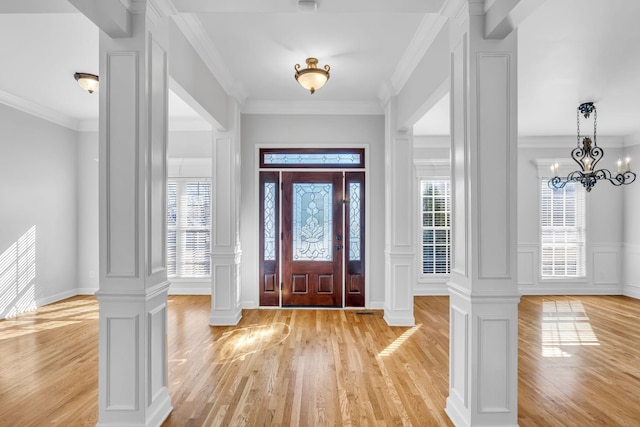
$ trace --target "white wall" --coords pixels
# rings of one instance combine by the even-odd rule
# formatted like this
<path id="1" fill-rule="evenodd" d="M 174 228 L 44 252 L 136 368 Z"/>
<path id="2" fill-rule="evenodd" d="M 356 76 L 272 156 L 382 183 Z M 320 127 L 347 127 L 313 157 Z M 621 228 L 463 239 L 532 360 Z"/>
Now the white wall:
<path id="1" fill-rule="evenodd" d="M 317 147 L 321 146 L 336 147 L 360 147 L 367 143 L 369 156 L 367 183 L 369 190 L 369 231 L 367 248 L 368 264 L 366 292 L 370 307 L 382 308 L 384 300 L 384 127 L 384 116 L 318 116 L 296 115 L 241 115 L 241 162 L 242 166 L 241 223 L 240 228 L 242 256 L 241 267 L 241 298 L 243 307 L 258 307 L 258 242 L 257 147 L 263 145 L 273 147 Z"/>
<path id="2" fill-rule="evenodd" d="M 79 294 L 93 294 L 98 290 L 99 284 L 99 208 L 98 185 L 98 132 L 79 132 L 77 142 L 78 204 L 78 238 L 77 285 Z"/>
<path id="3" fill-rule="evenodd" d="M 440 136 L 413 136 L 414 177 L 413 190 L 415 197 L 415 216 L 416 220 L 415 227 L 416 232 L 415 249 L 416 282 L 413 288 L 414 295 L 449 295 L 448 287 L 449 275 L 440 274 L 436 275 L 422 275 L 422 218 L 420 214 L 421 210 L 421 195 L 420 180 L 425 179 L 450 179 L 450 138 L 447 134 Z"/>
<path id="4" fill-rule="evenodd" d="M 623 237 L 624 255 L 624 283 L 623 294 L 637 298 L 640 298 L 640 221 L 638 221 L 638 217 L 640 210 L 640 178 L 632 184 L 621 189 L 624 195 L 623 218 L 624 230 Z M 632 161 L 631 165 L 633 171 L 640 174 L 640 135 L 626 138 L 625 142 L 626 148 L 623 149 L 623 156 L 630 155 Z"/>
<path id="5" fill-rule="evenodd" d="M 213 135 L 211 131 L 170 131 L 168 141 L 168 178 L 212 178 L 212 147 Z M 211 278 L 169 278 L 170 284 L 169 294 L 190 294 L 211 295 Z"/>
<path id="6" fill-rule="evenodd" d="M 576 137 L 563 137 L 542 137 L 520 138 L 518 153 L 518 283 L 520 292 L 524 294 L 619 294 L 623 293 L 640 297 L 640 227 L 635 218 L 640 206 L 640 181 L 627 187 L 615 187 L 607 182 L 599 182 L 587 196 L 587 234 L 586 279 L 545 281 L 540 278 L 539 257 L 539 180 L 536 159 L 569 160 L 570 150 L 576 146 Z M 640 145 L 622 148 L 623 142 L 621 138 L 599 136 L 599 145 L 605 149 L 605 155 L 597 166 L 615 171 L 617 158 L 624 158 L 628 154 L 640 163 Z M 414 142 L 414 160 L 448 158 L 448 152 L 442 148 L 442 137 L 415 137 Z M 442 280 L 427 280 L 419 279 L 414 288 L 417 295 L 441 293 Z M 415 212 L 419 212 L 419 200 L 417 191 Z"/>
<path id="7" fill-rule="evenodd" d="M 540 252 L 539 239 L 539 188 L 538 167 L 534 163 L 534 159 L 554 159 L 565 160 L 570 158 L 570 152 L 576 145 L 575 137 L 521 138 L 519 142 L 518 161 L 518 279 L 520 292 L 527 294 L 622 294 L 623 282 L 622 266 L 623 260 L 622 240 L 623 232 L 623 196 L 625 189 L 616 187 L 607 182 L 599 182 L 586 197 L 587 244 L 586 265 L 586 278 L 573 280 L 544 280 L 540 279 L 539 256 Z M 623 155 L 620 138 L 601 136 L 597 139 L 599 144 L 605 150 L 605 154 L 598 167 L 607 168 L 615 172 L 617 159 Z"/>
<path id="8" fill-rule="evenodd" d="M 1 318 L 76 294 L 77 217 L 76 132 L 13 109 L 0 104 L 0 225 L 0 318 Z"/>

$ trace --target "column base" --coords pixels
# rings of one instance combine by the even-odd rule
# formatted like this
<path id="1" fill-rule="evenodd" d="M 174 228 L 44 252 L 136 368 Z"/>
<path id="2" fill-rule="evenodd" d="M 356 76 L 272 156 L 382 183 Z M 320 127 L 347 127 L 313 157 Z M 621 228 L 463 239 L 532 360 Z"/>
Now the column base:
<path id="1" fill-rule="evenodd" d="M 519 295 L 473 294 L 460 287 L 450 285 L 450 360 L 449 393 L 445 410 L 450 419 L 457 427 L 476 426 L 517 427 L 517 347 L 518 309 Z"/>
<path id="2" fill-rule="evenodd" d="M 238 310 L 230 311 L 224 311 L 216 310 L 211 312 L 210 319 L 210 326 L 234 326 L 238 324 L 242 317 L 242 310 L 239 306 Z"/>
<path id="3" fill-rule="evenodd" d="M 413 314 L 413 311 L 409 312 L 403 311 L 394 311 L 385 306 L 384 310 L 384 314 L 383 318 L 389 326 L 393 326 L 410 327 L 415 326 L 415 318 Z"/>
<path id="4" fill-rule="evenodd" d="M 151 288 L 134 293 L 125 293 L 101 290 L 96 295 L 99 302 L 99 420 L 96 426 L 160 426 L 173 409 L 167 386 L 167 334 L 168 312 L 167 297 L 169 282 L 165 281 Z"/>

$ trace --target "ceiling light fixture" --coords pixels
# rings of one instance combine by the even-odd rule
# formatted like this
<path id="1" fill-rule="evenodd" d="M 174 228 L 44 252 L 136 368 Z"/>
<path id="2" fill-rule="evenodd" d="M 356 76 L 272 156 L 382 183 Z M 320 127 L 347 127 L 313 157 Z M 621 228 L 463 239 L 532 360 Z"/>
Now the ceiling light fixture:
<path id="1" fill-rule="evenodd" d="M 89 92 L 90 94 L 98 90 L 99 86 L 99 79 L 97 75 L 86 73 L 82 73 L 76 72 L 74 75 L 75 80 L 77 81 L 81 88 Z"/>
<path id="2" fill-rule="evenodd" d="M 581 169 L 569 173 L 566 179 L 561 178 L 558 176 L 558 162 L 551 166 L 551 172 L 556 175 L 548 181 L 549 187 L 553 189 L 560 189 L 570 182 L 580 182 L 589 193 L 598 180 L 604 180 L 608 181 L 615 186 L 627 185 L 635 181 L 637 175 L 630 170 L 630 157 L 626 156 L 624 168 L 620 158 L 617 162 L 617 173 L 615 176 L 607 169 L 595 169 L 596 164 L 604 156 L 604 150 L 597 145 L 596 137 L 597 113 L 595 105 L 591 102 L 587 102 L 579 105 L 577 111 L 577 147 L 571 151 L 571 157 L 579 165 Z M 586 135 L 581 142 L 580 127 L 580 113 L 587 120 L 590 116 L 593 112 L 594 119 L 593 140 Z"/>
<path id="3" fill-rule="evenodd" d="M 326 83 L 330 76 L 329 72 L 330 66 L 325 64 L 324 69 L 317 68 L 318 60 L 315 58 L 307 58 L 306 60 L 307 68 L 301 70 L 299 64 L 296 64 L 294 68 L 296 70 L 295 77 L 299 84 L 306 89 L 310 91 L 311 94 L 314 94 L 316 90 L 321 88 Z"/>

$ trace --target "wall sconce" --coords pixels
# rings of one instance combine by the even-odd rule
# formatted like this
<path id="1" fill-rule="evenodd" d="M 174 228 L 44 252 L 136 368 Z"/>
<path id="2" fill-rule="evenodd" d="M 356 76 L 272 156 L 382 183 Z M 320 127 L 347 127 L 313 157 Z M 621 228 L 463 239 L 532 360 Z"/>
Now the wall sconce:
<path id="1" fill-rule="evenodd" d="M 97 75 L 86 73 L 80 73 L 76 72 L 74 75 L 75 80 L 77 81 L 81 88 L 89 92 L 90 94 L 98 90 L 99 86 L 99 79 Z"/>
<path id="2" fill-rule="evenodd" d="M 594 186 L 599 180 L 604 180 L 608 181 L 615 186 L 627 185 L 635 181 L 637 175 L 630 170 L 630 157 L 626 156 L 624 169 L 620 158 L 617 162 L 617 173 L 615 176 L 607 169 L 596 169 L 595 166 L 603 156 L 604 150 L 597 145 L 596 137 L 597 115 L 597 111 L 593 102 L 587 102 L 579 105 L 577 112 L 577 147 L 571 151 L 571 157 L 579 165 L 581 169 L 569 173 L 566 179 L 558 177 L 558 164 L 551 165 L 551 171 L 555 176 L 548 181 L 549 187 L 553 189 L 560 189 L 570 182 L 577 182 L 581 183 L 588 193 Z M 583 114 L 585 119 L 589 118 L 592 112 L 594 116 L 593 140 L 588 137 L 584 137 L 581 142 L 580 127 L 580 114 Z"/>
<path id="3" fill-rule="evenodd" d="M 314 58 L 307 58 L 306 60 L 307 68 L 301 70 L 299 64 L 294 65 L 295 72 L 295 77 L 299 84 L 306 89 L 310 91 L 311 94 L 314 94 L 316 90 L 321 88 L 328 80 L 330 76 L 329 72 L 330 68 L 329 65 L 325 65 L 323 69 L 317 68 L 318 59 Z"/>

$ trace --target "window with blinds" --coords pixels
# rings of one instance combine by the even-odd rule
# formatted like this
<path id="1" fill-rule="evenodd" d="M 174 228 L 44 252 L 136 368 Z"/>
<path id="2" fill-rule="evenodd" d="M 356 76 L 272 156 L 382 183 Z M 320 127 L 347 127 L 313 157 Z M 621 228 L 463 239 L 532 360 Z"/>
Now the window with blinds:
<path id="1" fill-rule="evenodd" d="M 197 179 L 169 179 L 167 185 L 167 272 L 169 277 L 176 277 L 193 278 L 210 276 L 210 248 L 211 226 L 211 184 L 209 180 Z"/>
<path id="2" fill-rule="evenodd" d="M 422 218 L 422 274 L 450 274 L 451 240 L 451 205 L 450 180 L 421 180 Z"/>
<path id="3" fill-rule="evenodd" d="M 585 207 L 585 192 L 582 186 L 575 183 L 567 184 L 563 189 L 553 190 L 548 187 L 548 178 L 541 178 L 540 224 L 541 230 L 541 278 L 572 278 L 585 276 L 586 252 L 585 246 L 586 232 Z"/>

